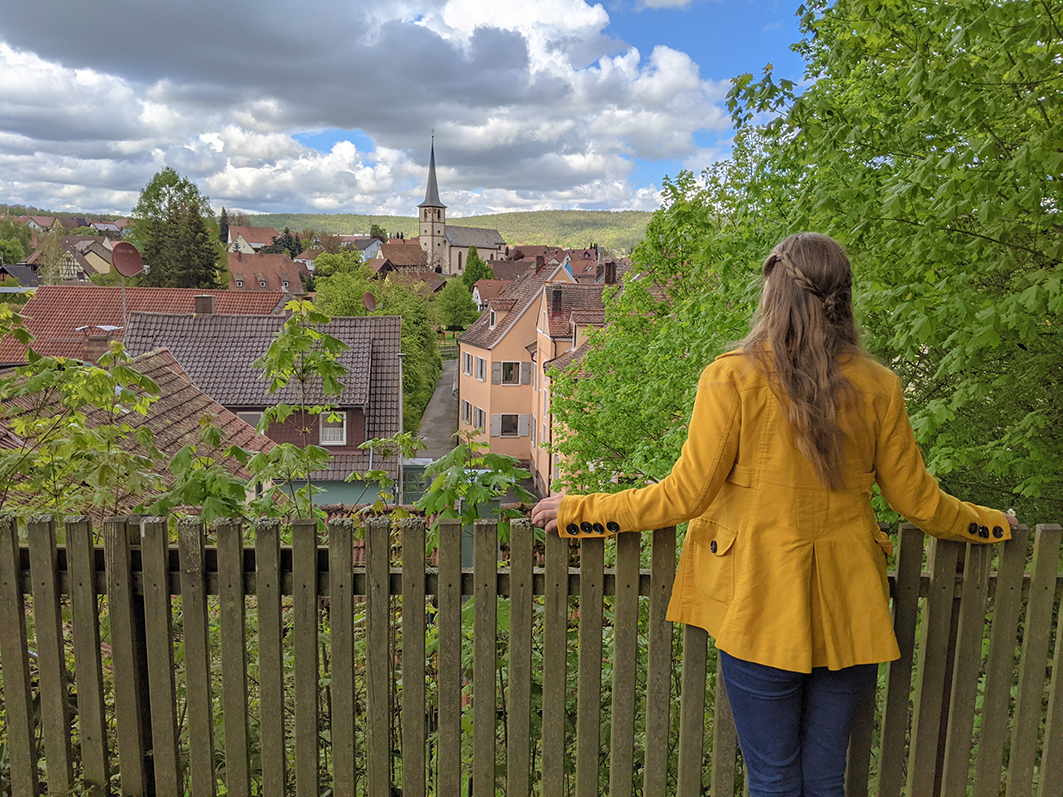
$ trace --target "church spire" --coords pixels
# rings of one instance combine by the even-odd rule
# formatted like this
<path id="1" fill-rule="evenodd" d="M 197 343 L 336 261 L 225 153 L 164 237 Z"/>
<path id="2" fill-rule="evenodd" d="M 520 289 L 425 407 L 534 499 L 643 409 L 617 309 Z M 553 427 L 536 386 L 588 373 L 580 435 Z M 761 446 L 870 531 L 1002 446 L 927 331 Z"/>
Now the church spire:
<path id="1" fill-rule="evenodd" d="M 418 207 L 446 208 L 446 207 L 440 200 L 438 190 L 434 154 L 434 132 L 433 132 L 431 148 L 429 171 L 425 199 Z"/>

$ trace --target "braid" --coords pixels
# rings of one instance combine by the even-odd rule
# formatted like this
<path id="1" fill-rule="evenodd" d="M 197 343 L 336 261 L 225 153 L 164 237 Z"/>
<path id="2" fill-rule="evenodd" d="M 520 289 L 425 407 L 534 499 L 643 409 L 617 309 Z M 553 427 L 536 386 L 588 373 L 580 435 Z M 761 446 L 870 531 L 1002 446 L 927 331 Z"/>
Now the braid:
<path id="1" fill-rule="evenodd" d="M 822 299 L 819 289 L 785 254 L 776 254 L 775 257 L 776 262 L 793 282 L 807 292 L 817 297 Z"/>

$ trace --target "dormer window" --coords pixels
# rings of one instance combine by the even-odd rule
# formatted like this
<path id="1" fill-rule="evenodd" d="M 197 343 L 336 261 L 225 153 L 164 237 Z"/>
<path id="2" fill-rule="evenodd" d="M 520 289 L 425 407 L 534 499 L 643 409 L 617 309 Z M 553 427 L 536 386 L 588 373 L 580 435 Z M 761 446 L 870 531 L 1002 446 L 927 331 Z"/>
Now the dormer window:
<path id="1" fill-rule="evenodd" d="M 492 309 L 490 312 L 490 327 L 493 328 L 497 325 L 497 316 L 496 311 Z"/>
<path id="2" fill-rule="evenodd" d="M 237 288 L 242 288 L 243 286 L 243 280 L 241 279 L 237 279 L 235 283 Z"/>
<path id="3" fill-rule="evenodd" d="M 283 289 L 287 290 L 289 283 L 286 279 L 282 283 L 282 285 Z"/>
<path id="4" fill-rule="evenodd" d="M 259 284 L 261 288 L 265 288 L 266 286 L 266 281 L 264 280 L 259 280 Z"/>

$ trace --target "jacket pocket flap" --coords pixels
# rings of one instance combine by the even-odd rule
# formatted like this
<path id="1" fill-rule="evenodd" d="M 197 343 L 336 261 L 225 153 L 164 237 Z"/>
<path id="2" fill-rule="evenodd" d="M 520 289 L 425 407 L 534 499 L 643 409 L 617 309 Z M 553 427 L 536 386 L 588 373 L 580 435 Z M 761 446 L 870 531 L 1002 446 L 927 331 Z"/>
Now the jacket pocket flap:
<path id="1" fill-rule="evenodd" d="M 709 519 L 704 527 L 704 534 L 705 544 L 714 555 L 721 556 L 727 553 L 734 543 L 737 534 L 736 530 L 715 520 Z"/>

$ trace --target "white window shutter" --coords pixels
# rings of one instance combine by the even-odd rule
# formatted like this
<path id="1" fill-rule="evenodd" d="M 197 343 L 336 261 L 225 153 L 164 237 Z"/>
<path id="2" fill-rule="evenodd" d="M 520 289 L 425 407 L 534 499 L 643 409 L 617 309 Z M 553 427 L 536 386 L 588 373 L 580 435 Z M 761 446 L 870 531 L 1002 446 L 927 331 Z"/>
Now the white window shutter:
<path id="1" fill-rule="evenodd" d="M 523 437 L 527 437 L 529 434 L 529 416 L 526 414 L 522 414 L 518 416 L 518 436 Z"/>
<path id="2" fill-rule="evenodd" d="M 520 384 L 525 385 L 530 384 L 531 378 L 531 363 L 521 362 L 520 365 Z"/>
<path id="3" fill-rule="evenodd" d="M 490 419 L 490 437 L 501 437 L 501 414 L 491 414 Z"/>
<path id="4" fill-rule="evenodd" d="M 492 362 L 492 384 L 501 384 L 502 374 L 502 362 Z"/>

